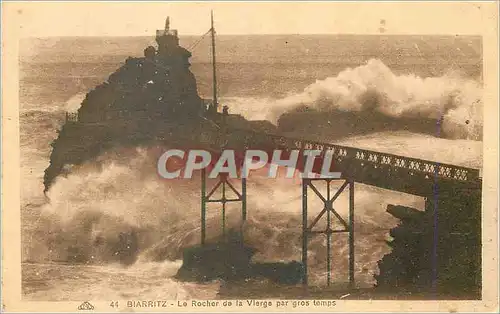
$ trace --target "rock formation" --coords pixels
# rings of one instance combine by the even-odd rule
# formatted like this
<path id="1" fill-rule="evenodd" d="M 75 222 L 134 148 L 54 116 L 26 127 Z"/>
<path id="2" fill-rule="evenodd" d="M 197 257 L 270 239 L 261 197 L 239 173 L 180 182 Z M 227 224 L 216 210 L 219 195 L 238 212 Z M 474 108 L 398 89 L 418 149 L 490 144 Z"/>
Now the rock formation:
<path id="1" fill-rule="evenodd" d="M 376 276 L 378 290 L 382 289 L 415 292 L 434 292 L 439 294 L 472 298 L 480 298 L 481 294 L 481 206 L 481 194 L 474 191 L 457 191 L 440 191 L 436 193 L 437 201 L 432 197 L 427 198 L 425 211 L 419 211 L 415 209 L 401 206 L 388 206 L 388 212 L 401 220 L 400 224 L 391 230 L 390 234 L 393 240 L 387 244 L 392 247 L 392 252 L 382 258 L 379 262 L 380 275 Z"/>
<path id="2" fill-rule="evenodd" d="M 154 140 L 159 130 L 164 129 L 165 123 L 172 122 L 186 125 L 198 125 L 200 113 L 206 109 L 204 101 L 199 97 L 195 78 L 189 68 L 190 52 L 180 46 L 176 31 L 168 29 L 168 24 L 165 30 L 157 32 L 158 49 L 150 46 L 144 50 L 144 57 L 136 58 L 128 58 L 123 66 L 109 76 L 108 80 L 88 93 L 76 114 L 67 114 L 66 123 L 59 132 L 58 138 L 51 144 L 53 148 L 50 160 L 50 166 L 46 169 L 44 179 L 45 192 L 47 191 L 57 176 L 65 171 L 69 166 L 79 164 L 98 155 L 110 147 L 121 145 L 133 145 Z"/>
<path id="3" fill-rule="evenodd" d="M 57 139 L 51 144 L 52 148 L 49 167 L 45 170 L 44 185 L 46 193 L 58 175 L 66 173 L 73 165 L 77 165 L 96 157 L 111 148 L 153 143 L 169 141 L 186 147 L 199 145 L 203 133 L 218 132 L 221 116 L 211 102 L 200 98 L 197 92 L 196 80 L 189 68 L 191 53 L 179 45 L 179 40 L 176 30 L 169 30 L 168 19 L 165 29 L 156 32 L 157 49 L 151 45 L 144 50 L 144 56 L 139 58 L 128 58 L 123 66 L 109 76 L 108 80 L 88 93 L 77 113 L 66 115 L 66 122 L 60 131 Z M 227 107 L 225 107 L 226 125 L 234 127 L 267 131 L 276 129 L 270 122 L 256 121 L 248 121 L 239 115 L 227 115 Z"/>
<path id="4" fill-rule="evenodd" d="M 205 282 L 220 279 L 230 282 L 234 282 L 249 279 L 266 279 L 274 283 L 285 285 L 296 285 L 302 281 L 303 273 L 303 268 L 302 264 L 296 261 L 287 262 L 265 263 L 253 263 L 251 260 L 257 250 L 245 245 L 241 241 L 241 235 L 232 230 L 227 237 L 217 241 L 201 246 L 194 246 L 185 249 L 183 255 L 183 264 L 176 274 L 176 278 L 183 281 Z"/>

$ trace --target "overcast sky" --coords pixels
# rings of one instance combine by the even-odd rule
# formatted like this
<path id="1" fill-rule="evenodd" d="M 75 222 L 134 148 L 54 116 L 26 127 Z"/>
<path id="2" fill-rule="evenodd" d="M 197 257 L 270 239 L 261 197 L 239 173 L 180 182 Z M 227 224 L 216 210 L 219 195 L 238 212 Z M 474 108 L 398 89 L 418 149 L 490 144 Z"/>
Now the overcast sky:
<path id="1" fill-rule="evenodd" d="M 210 27 L 210 10 L 214 9 L 217 33 L 224 34 L 336 34 L 342 33 L 435 34 L 478 34 L 482 32 L 485 10 L 481 10 L 479 4 L 455 3 L 372 3 L 282 2 L 255 2 L 251 3 L 225 2 L 212 3 L 180 2 L 169 3 L 161 2 L 134 2 L 80 3 L 76 2 L 26 3 L 3 3 L 3 19 L 7 26 L 16 28 L 22 37 L 71 36 L 126 36 L 149 35 L 156 29 L 162 28 L 167 14 L 171 19 L 171 27 L 179 30 L 182 35 L 201 35 Z"/>

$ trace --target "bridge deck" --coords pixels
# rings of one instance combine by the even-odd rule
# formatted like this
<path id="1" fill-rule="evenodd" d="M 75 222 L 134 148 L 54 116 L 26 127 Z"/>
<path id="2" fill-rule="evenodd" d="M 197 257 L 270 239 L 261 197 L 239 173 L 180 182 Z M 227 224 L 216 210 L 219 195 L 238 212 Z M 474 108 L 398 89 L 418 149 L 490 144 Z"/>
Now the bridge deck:
<path id="1" fill-rule="evenodd" d="M 461 189 L 480 190 L 482 182 L 479 169 L 470 168 L 420 159 L 321 142 L 294 138 L 280 135 L 255 131 L 250 129 L 226 128 L 226 137 L 223 144 L 220 129 L 208 130 L 200 125 L 198 129 L 188 125 L 181 126 L 177 123 L 165 123 L 153 128 L 149 121 L 139 121 L 135 127 L 142 130 L 149 130 L 147 134 L 135 133 L 137 138 L 154 136 L 157 140 L 166 141 L 191 148 L 196 143 L 197 148 L 210 148 L 214 150 L 219 150 L 223 147 L 242 151 L 248 149 L 259 149 L 269 151 L 276 149 L 287 150 L 318 150 L 332 154 L 334 167 L 333 171 L 341 172 L 344 177 L 353 179 L 357 182 L 397 191 L 424 196 L 432 195 L 437 187 L 440 191 Z M 109 125 L 101 123 L 96 123 L 92 126 L 108 129 Z M 130 123 L 124 123 L 125 126 L 130 127 Z"/>
<path id="2" fill-rule="evenodd" d="M 320 150 L 324 153 L 328 152 L 333 155 L 334 170 L 342 172 L 342 176 L 352 178 L 357 182 L 412 194 L 425 196 L 433 194 L 436 182 L 439 189 L 460 188 L 477 189 L 481 188 L 480 170 L 431 161 L 339 145 L 299 139 L 248 130 L 230 128 L 228 132 L 227 148 L 264 149 L 269 148 L 287 150 Z"/>

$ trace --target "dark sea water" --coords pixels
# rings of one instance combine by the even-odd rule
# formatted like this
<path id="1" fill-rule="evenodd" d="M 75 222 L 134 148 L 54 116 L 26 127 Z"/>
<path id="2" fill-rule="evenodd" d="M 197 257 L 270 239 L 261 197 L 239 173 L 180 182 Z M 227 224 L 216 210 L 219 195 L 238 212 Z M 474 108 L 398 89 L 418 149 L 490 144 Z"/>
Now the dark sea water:
<path id="1" fill-rule="evenodd" d="M 41 300 L 80 300 L 144 298 L 215 298 L 222 283 L 217 281 L 208 284 L 180 283 L 172 278 L 179 267 L 182 248 L 198 243 L 199 235 L 199 180 L 176 185 L 158 180 L 153 169 L 157 161 L 150 158 L 149 147 L 109 152 L 99 158 L 104 167 L 93 167 L 92 161 L 55 182 L 48 194 L 50 202 L 43 196 L 42 176 L 49 159 L 51 142 L 64 122 L 65 111 L 76 111 L 88 91 L 101 83 L 130 56 L 141 56 L 144 48 L 153 42 L 153 37 L 124 38 L 62 38 L 26 39 L 21 42 L 20 104 L 22 183 L 23 290 L 26 298 Z M 374 105 L 378 111 L 391 117 L 443 118 L 443 136 L 404 131 L 379 132 L 338 138 L 331 129 L 331 142 L 477 168 L 482 166 L 482 55 L 480 37 L 309 35 L 268 36 L 219 36 L 217 42 L 218 88 L 222 102 L 228 105 L 232 113 L 240 113 L 248 119 L 276 121 L 284 113 L 303 105 L 327 112 L 334 110 L 359 112 L 364 110 L 363 100 L 368 92 L 383 96 Z M 257 261 L 288 261 L 300 259 L 300 223 L 301 215 L 300 183 L 284 179 L 274 180 L 258 177 L 249 181 L 249 217 L 245 232 L 247 242 L 258 250 Z M 376 261 L 390 250 L 384 241 L 389 239 L 388 230 L 397 224 L 397 220 L 384 211 L 389 203 L 423 208 L 424 200 L 414 196 L 357 184 L 355 204 L 356 226 L 356 279 L 360 287 L 370 287 L 374 282 L 373 275 L 378 272 Z M 196 75 L 199 94 L 209 99 L 211 92 L 211 70 L 208 41 L 204 39 L 193 51 L 191 71 Z M 141 243 L 137 261 L 132 266 L 124 267 L 114 259 L 111 252 L 120 232 L 140 233 Z M 325 285 L 325 239 L 317 236 L 310 243 L 311 283 Z M 334 238 L 333 281 L 340 284 L 347 280 L 347 250 L 345 236 Z M 61 263 L 75 247 L 84 250 L 95 261 L 88 265 Z M 209 214 L 209 237 L 217 237 L 220 232 L 220 219 L 215 208 Z M 347 210 L 347 199 L 342 195 L 335 208 L 343 215 Z M 188 49 L 197 38 L 181 38 L 181 44 Z M 229 215 L 229 223 L 236 223 L 238 218 L 235 208 Z M 257 282 L 260 292 L 272 289 L 264 282 Z M 242 286 L 237 290 L 241 298 L 251 297 Z M 97 238 L 105 240 L 106 246 L 94 246 Z M 312 128 L 307 136 L 314 139 L 316 130 Z M 322 210 L 318 201 L 309 206 Z"/>

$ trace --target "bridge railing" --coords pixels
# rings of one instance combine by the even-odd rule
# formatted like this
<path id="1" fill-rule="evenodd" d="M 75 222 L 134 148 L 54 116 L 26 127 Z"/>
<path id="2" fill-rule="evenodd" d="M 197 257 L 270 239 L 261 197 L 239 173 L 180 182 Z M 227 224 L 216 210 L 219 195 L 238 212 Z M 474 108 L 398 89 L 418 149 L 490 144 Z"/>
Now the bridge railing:
<path id="1" fill-rule="evenodd" d="M 78 122 L 78 113 L 74 112 L 75 113 L 71 112 L 66 112 L 65 115 L 65 121 L 68 122 Z"/>
<path id="2" fill-rule="evenodd" d="M 368 166 L 369 163 L 372 167 L 393 167 L 408 170 L 409 174 L 418 173 L 423 174 L 429 178 L 435 177 L 460 181 L 473 181 L 480 178 L 480 174 L 478 169 L 474 169 L 414 158 L 379 152 L 339 145 L 299 139 L 278 135 L 258 132 L 250 130 L 232 128 L 227 130 L 247 147 L 260 143 L 270 143 L 277 149 L 318 150 L 332 154 L 335 160 L 338 162 L 348 161 L 357 163 L 361 166 Z"/>
<path id="3" fill-rule="evenodd" d="M 421 174 L 429 179 L 438 178 L 465 182 L 470 181 L 476 181 L 480 179 L 480 173 L 478 169 L 457 166 L 453 165 L 414 158 L 339 145 L 300 139 L 273 134 L 254 131 L 247 129 L 240 129 L 232 127 L 227 129 L 228 135 L 228 139 L 223 139 L 218 132 L 212 132 L 197 134 L 192 134 L 176 135 L 177 139 L 185 138 L 186 141 L 190 141 L 195 140 L 202 143 L 213 146 L 230 148 L 234 143 L 237 147 L 246 149 L 250 148 L 261 149 L 270 146 L 271 149 L 291 150 L 302 150 L 306 149 L 313 150 L 318 150 L 331 153 L 337 163 L 345 165 L 348 164 L 359 167 L 384 168 L 393 168 L 404 169 L 410 174 Z M 67 115 L 68 120 L 77 119 L 77 115 Z M 163 135 L 161 139 L 166 139 Z M 234 139 L 233 144 L 231 140 Z"/>

